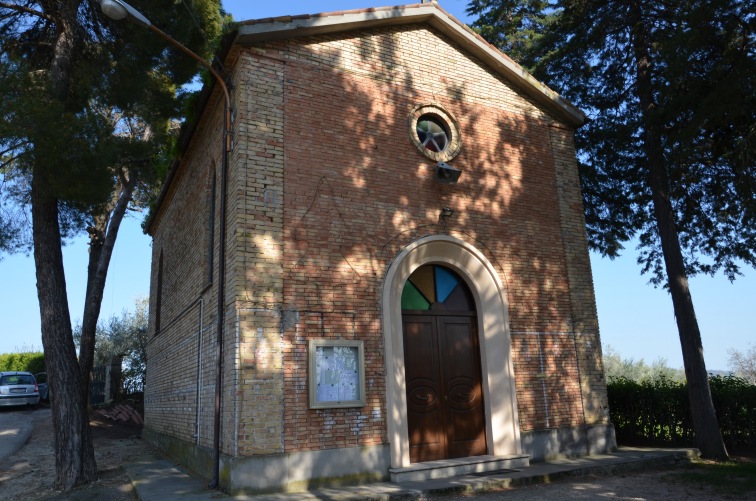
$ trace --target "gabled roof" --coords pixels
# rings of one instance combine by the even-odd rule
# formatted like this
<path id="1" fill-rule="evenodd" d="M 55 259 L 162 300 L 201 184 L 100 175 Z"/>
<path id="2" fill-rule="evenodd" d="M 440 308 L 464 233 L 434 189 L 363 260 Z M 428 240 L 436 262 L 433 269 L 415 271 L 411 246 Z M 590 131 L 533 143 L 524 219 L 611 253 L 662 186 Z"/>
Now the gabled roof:
<path id="1" fill-rule="evenodd" d="M 223 61 L 235 45 L 249 45 L 261 42 L 331 34 L 371 28 L 425 23 L 442 33 L 503 77 L 516 88 L 565 124 L 577 128 L 588 120 L 584 113 L 531 75 L 511 59 L 444 10 L 435 1 L 428 3 L 362 9 L 249 20 L 237 23 L 237 29 L 223 37 L 218 58 Z M 144 225 L 146 233 L 152 233 L 152 226 L 169 190 L 181 162 L 180 157 L 173 162 L 157 200 Z M 217 84 L 213 81 L 203 87 L 198 100 L 197 117 L 201 116 Z M 179 142 L 182 153 L 187 149 L 197 126 L 197 122 L 189 124 L 183 129 Z"/>
<path id="2" fill-rule="evenodd" d="M 419 4 L 363 9 L 242 21 L 238 26 L 238 33 L 235 43 L 243 45 L 266 41 L 296 38 L 381 27 L 425 23 L 444 34 L 472 54 L 559 120 L 570 126 L 579 127 L 585 123 L 586 117 L 581 111 L 531 75 L 511 59 L 440 7 L 436 2 Z"/>

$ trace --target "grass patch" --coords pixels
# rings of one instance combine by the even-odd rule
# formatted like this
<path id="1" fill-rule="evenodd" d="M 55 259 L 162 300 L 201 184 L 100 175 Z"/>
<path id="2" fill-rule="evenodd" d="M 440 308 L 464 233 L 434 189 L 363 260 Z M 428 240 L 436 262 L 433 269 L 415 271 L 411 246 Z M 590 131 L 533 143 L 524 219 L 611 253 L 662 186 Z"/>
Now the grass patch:
<path id="1" fill-rule="evenodd" d="M 724 495 L 743 496 L 756 493 L 756 460 L 752 458 L 742 458 L 738 457 L 726 462 L 698 461 L 685 471 L 675 475 L 676 479 L 686 483 L 710 487 L 716 492 Z"/>

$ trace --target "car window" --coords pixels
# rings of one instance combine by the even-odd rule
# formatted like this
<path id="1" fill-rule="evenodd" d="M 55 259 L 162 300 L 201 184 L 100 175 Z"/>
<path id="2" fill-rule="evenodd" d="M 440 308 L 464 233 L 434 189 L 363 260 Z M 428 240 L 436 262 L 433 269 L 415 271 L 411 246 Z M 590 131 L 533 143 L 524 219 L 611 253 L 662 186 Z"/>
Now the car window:
<path id="1" fill-rule="evenodd" d="M 31 385 L 35 384 L 33 376 L 29 375 L 7 375 L 0 378 L 0 385 Z"/>

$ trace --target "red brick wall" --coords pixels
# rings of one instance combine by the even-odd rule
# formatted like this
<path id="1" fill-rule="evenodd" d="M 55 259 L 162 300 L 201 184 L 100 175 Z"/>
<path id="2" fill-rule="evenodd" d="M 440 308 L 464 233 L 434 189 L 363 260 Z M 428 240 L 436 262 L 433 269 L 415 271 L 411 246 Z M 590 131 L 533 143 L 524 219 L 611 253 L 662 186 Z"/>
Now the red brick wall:
<path id="1" fill-rule="evenodd" d="M 236 117 L 229 183 L 228 275 L 223 398 L 223 453 L 249 455 L 383 444 L 387 441 L 386 391 L 380 296 L 386 269 L 402 247 L 427 234 L 448 234 L 472 244 L 493 264 L 507 290 L 512 347 L 521 430 L 534 430 L 601 422 L 605 402 L 594 300 L 571 134 L 494 74 L 442 36 L 420 25 L 280 42 L 236 50 L 232 57 Z M 211 160 L 217 157 L 218 116 L 204 117 L 156 226 L 154 250 L 164 249 L 163 326 L 199 298 L 205 300 L 204 345 L 197 342 L 198 313 L 192 312 L 172 337 L 161 334 L 151 343 L 150 354 L 173 347 L 160 366 L 149 370 L 152 383 L 148 427 L 189 441 L 195 407 L 176 400 L 183 390 L 160 382 L 170 373 L 191 371 L 202 358 L 200 390 L 185 391 L 186 398 L 199 396 L 200 443 L 206 446 L 212 412 L 209 404 L 215 360 L 213 348 L 215 283 L 208 289 L 203 261 L 207 245 L 205 195 Z M 365 408 L 309 410 L 307 341 L 317 338 L 356 339 L 365 341 L 367 404 Z M 462 150 L 450 163 L 464 172 L 458 184 L 447 186 L 433 181 L 433 162 L 419 153 L 409 139 L 408 116 L 420 104 L 438 104 L 457 119 L 461 127 Z M 457 212 L 445 225 L 439 222 L 439 210 L 447 205 Z M 153 266 L 153 297 L 156 283 L 157 258 Z M 186 355 L 177 347 L 194 345 Z"/>
<path id="2" fill-rule="evenodd" d="M 479 66 L 455 52 L 453 47 L 431 31 L 406 29 L 394 32 L 377 30 L 358 40 L 348 36 L 275 46 L 285 54 L 284 213 L 283 287 L 285 308 L 303 312 L 297 325 L 284 331 L 284 448 L 288 451 L 375 444 L 385 441 L 385 388 L 379 302 L 383 274 L 399 248 L 425 234 L 447 233 L 472 243 L 496 265 L 509 290 L 510 316 L 522 430 L 579 425 L 583 418 L 575 344 L 563 342 L 558 353 L 550 349 L 553 336 L 540 337 L 545 369 L 534 371 L 517 348 L 530 344 L 529 332 L 560 333 L 557 337 L 572 340 L 572 311 L 550 127 L 553 122 Z M 312 338 L 365 339 L 367 355 L 367 408 L 345 410 L 309 410 L 307 399 L 307 341 Z M 432 162 L 419 154 L 408 139 L 407 116 L 414 106 L 427 103 L 440 104 L 460 122 L 463 147 L 451 163 L 464 171 L 459 184 L 444 187 L 432 180 Z M 445 229 L 438 221 L 438 210 L 447 205 L 458 211 Z M 403 51 L 406 46 L 434 47 L 438 59 L 431 60 L 421 50 Z M 447 60 L 442 77 L 436 76 L 439 60 Z"/>
<path id="3" fill-rule="evenodd" d="M 581 425 L 583 421 L 583 411 L 574 336 L 568 333 L 514 334 L 512 340 L 513 355 L 516 377 L 516 388 L 521 426 L 522 431 L 548 429 Z"/>

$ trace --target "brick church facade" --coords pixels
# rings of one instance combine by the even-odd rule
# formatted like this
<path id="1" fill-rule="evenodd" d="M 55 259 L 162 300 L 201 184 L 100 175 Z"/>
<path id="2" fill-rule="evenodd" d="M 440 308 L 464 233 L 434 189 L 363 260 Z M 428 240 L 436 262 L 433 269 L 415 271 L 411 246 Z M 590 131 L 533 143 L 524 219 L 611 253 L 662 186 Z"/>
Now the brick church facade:
<path id="1" fill-rule="evenodd" d="M 328 482 L 413 479 L 453 457 L 456 467 L 445 474 L 527 465 L 529 461 L 608 450 L 616 445 L 608 414 L 595 302 L 572 133 L 586 120 L 581 113 L 432 2 L 413 5 L 243 22 L 223 53 L 232 86 L 232 143 L 228 159 L 224 299 L 220 344 L 217 313 L 223 102 L 219 88 L 212 89 L 148 223 L 153 252 L 144 436 L 198 473 L 209 475 L 214 454 L 220 458 L 221 486 L 230 491 L 289 490 Z"/>

